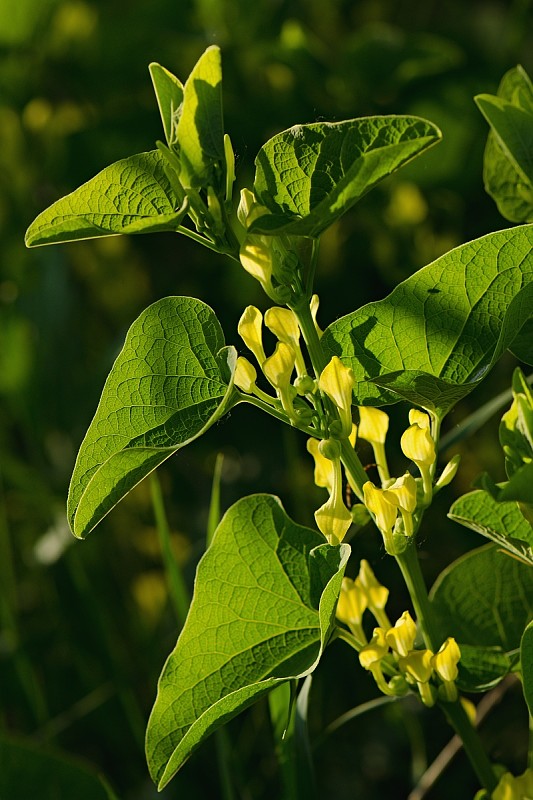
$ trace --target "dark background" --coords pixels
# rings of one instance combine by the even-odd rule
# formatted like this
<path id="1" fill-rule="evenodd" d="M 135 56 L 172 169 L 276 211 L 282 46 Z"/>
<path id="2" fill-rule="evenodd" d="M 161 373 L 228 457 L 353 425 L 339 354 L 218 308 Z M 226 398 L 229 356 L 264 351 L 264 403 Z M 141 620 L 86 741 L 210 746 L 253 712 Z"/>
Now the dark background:
<path id="1" fill-rule="evenodd" d="M 143 735 L 161 667 L 178 633 L 168 598 L 148 486 L 142 483 L 82 544 L 73 540 L 66 527 L 65 498 L 76 451 L 96 406 L 104 380 L 129 325 L 148 304 L 169 293 L 197 296 L 215 308 L 230 343 L 240 346 L 235 329 L 244 305 L 266 306 L 258 285 L 232 262 L 172 233 L 109 238 L 27 251 L 22 243 L 25 229 L 41 210 L 113 161 L 153 147 L 163 133 L 146 65 L 157 60 L 184 80 L 207 45 L 217 42 L 223 53 L 225 120 L 236 152 L 238 185 L 252 185 L 254 156 L 265 139 L 292 124 L 376 114 L 414 113 L 440 125 L 444 142 L 374 190 L 323 237 L 316 287 L 321 298 L 320 325 L 388 293 L 397 282 L 456 245 L 508 225 L 483 189 L 482 162 L 487 129 L 471 98 L 479 92 L 494 92 L 504 71 L 519 63 L 533 73 L 532 15 L 529 1 L 477 2 L 297 0 L 6 0 L 0 12 L 0 729 L 82 757 L 105 774 L 123 800 L 155 797 L 143 756 Z M 160 472 L 176 555 L 190 590 L 196 563 L 204 549 L 207 512 L 216 453 L 225 454 L 222 488 L 223 508 L 250 491 L 275 492 L 298 522 L 312 523 L 312 512 L 325 498 L 314 486 L 304 438 L 241 405 L 204 438 L 170 460 Z M 395 704 L 350 722 L 318 747 L 315 754 L 321 797 L 330 799 L 406 797 L 415 779 L 451 736 L 437 712 Z M 447 508 L 482 469 L 504 478 L 497 417 L 460 447 L 464 465 L 452 489 L 441 495 L 422 537 L 420 554 L 429 585 L 447 563 L 484 540 L 446 520 Z M 229 724 L 232 769 L 239 799 L 252 800 L 281 796 L 266 703 L 260 704 Z M 338 715 L 378 693 L 351 653 L 337 643 L 326 654 L 313 686 L 311 728 L 315 737 Z M 516 689 L 482 729 L 492 756 L 518 772 L 524 768 L 527 720 Z M 164 799 L 220 797 L 213 743 L 207 742 L 163 793 Z M 394 565 L 385 560 L 375 531 L 362 532 L 355 554 L 369 558 L 379 578 L 392 588 L 391 615 L 394 620 L 409 604 Z M 508 387 L 515 361 L 504 358 L 481 389 L 461 403 L 446 423 L 451 428 L 494 394 Z M 427 796 L 434 798 L 472 799 L 477 784 L 461 755 Z M 393 410 L 391 441 L 406 426 L 405 408 Z"/>

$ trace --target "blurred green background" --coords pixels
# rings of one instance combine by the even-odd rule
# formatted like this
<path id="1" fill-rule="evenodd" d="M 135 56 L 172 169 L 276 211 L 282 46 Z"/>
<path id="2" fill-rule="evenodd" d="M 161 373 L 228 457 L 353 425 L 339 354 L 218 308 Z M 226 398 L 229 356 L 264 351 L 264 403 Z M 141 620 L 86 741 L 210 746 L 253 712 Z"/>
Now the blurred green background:
<path id="1" fill-rule="evenodd" d="M 0 722 L 2 735 L 21 737 L 43 750 L 49 748 L 83 758 L 107 777 L 121 799 L 155 798 L 145 765 L 142 741 L 160 670 L 178 632 L 167 590 L 148 483 L 138 486 L 83 544 L 75 541 L 66 528 L 65 499 L 76 450 L 95 409 L 104 379 L 131 323 L 147 304 L 170 293 L 197 296 L 214 307 L 231 342 L 239 346 L 236 325 L 245 304 L 265 305 L 257 284 L 233 263 L 173 234 L 109 238 L 27 251 L 23 243 L 25 229 L 41 210 L 113 161 L 153 147 L 163 133 L 146 65 L 155 59 L 184 80 L 206 46 L 216 42 L 223 50 L 225 120 L 236 152 L 238 185 L 252 185 L 254 155 L 268 137 L 292 124 L 376 114 L 415 113 L 440 125 L 445 142 L 373 191 L 323 238 L 316 288 L 321 298 L 320 325 L 386 293 L 399 281 L 455 245 L 507 225 L 483 190 L 482 161 L 487 129 L 471 98 L 478 92 L 494 92 L 503 73 L 518 62 L 533 74 L 533 21 L 530 2 L 363 0 L 0 0 Z M 203 439 L 170 460 L 160 472 L 176 558 L 191 592 L 195 566 L 203 550 L 216 452 L 223 452 L 222 508 L 253 491 L 275 492 L 299 522 L 308 523 L 323 498 L 312 486 L 312 466 L 302 438 L 241 405 Z M 321 798 L 402 798 L 450 736 L 437 711 L 393 705 L 349 723 L 317 746 L 315 754 Z M 442 497 L 420 547 L 429 585 L 447 562 L 484 541 L 444 519 L 455 493 L 465 492 L 481 469 L 503 479 L 503 461 L 497 441 L 498 414 L 481 432 L 460 447 L 464 466 L 452 490 Z M 228 725 L 236 799 L 255 800 L 280 796 L 280 778 L 273 751 L 267 705 L 263 702 Z M 315 738 L 340 714 L 378 692 L 350 653 L 337 643 L 328 652 L 314 680 L 310 729 Z M 482 730 L 493 757 L 520 772 L 525 757 L 527 718 L 514 688 Z M 207 742 L 163 793 L 164 798 L 221 798 L 213 742 Z M 395 568 L 385 560 L 377 538 L 370 529 L 360 535 L 356 553 L 370 559 L 379 578 L 396 591 L 390 607 L 393 619 L 408 605 Z M 432 798 L 473 798 L 477 783 L 460 755 L 428 795 Z M 498 391 L 508 387 L 515 361 L 505 357 L 484 386 L 460 405 L 447 422 L 450 428 Z M 394 407 L 391 437 L 405 425 L 405 409 Z"/>

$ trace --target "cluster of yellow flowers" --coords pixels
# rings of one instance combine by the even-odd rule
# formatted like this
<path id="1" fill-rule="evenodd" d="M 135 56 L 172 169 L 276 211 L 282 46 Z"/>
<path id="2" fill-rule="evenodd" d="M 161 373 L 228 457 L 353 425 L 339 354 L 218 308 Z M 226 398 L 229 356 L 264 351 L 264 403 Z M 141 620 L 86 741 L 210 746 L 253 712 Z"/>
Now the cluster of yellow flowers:
<path id="1" fill-rule="evenodd" d="M 457 701 L 458 695 L 456 684 L 460 651 L 455 639 L 448 637 L 436 654 L 428 649 L 414 649 L 417 627 L 409 612 L 405 611 L 392 626 L 384 608 L 388 598 L 388 590 L 378 582 L 368 563 L 362 559 L 359 574 L 354 580 L 344 577 L 337 607 L 337 618 L 348 626 L 359 654 L 359 659 L 362 666 L 371 672 L 380 690 L 386 695 L 399 696 L 405 695 L 410 689 L 417 691 L 423 703 L 428 706 L 433 706 L 437 699 L 447 702 Z M 363 615 L 366 610 L 370 611 L 378 623 L 373 632 L 372 638 L 368 641 L 362 625 Z"/>

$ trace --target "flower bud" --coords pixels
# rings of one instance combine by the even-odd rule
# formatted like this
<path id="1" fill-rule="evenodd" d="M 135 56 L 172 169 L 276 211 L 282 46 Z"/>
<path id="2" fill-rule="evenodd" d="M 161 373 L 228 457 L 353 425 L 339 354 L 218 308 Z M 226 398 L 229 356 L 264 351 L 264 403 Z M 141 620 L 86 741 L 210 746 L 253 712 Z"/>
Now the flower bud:
<path id="1" fill-rule="evenodd" d="M 341 452 L 341 447 L 339 441 L 331 438 L 326 440 L 321 440 L 318 444 L 318 449 L 321 455 L 325 458 L 331 460 L 335 460 L 340 458 Z"/>
<path id="2" fill-rule="evenodd" d="M 444 468 L 439 478 L 436 483 L 435 488 L 437 490 L 441 489 L 451 483 L 457 472 L 460 461 L 460 455 L 456 453 Z"/>

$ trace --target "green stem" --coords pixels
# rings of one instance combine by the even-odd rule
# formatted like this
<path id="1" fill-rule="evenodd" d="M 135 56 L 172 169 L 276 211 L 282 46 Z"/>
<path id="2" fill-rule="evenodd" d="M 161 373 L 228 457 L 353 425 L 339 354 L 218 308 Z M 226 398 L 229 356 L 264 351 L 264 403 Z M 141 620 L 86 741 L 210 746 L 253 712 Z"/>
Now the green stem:
<path id="1" fill-rule="evenodd" d="M 465 752 L 481 784 L 491 796 L 496 787 L 498 782 L 490 761 L 484 749 L 477 731 L 471 722 L 461 702 L 443 703 L 441 707 L 448 720 L 462 741 Z"/>
<path id="2" fill-rule="evenodd" d="M 441 637 L 436 628 L 426 587 L 417 556 L 414 542 L 412 542 L 404 552 L 395 556 L 407 586 L 424 639 L 427 648 L 436 653 L 441 643 Z M 466 753 L 477 776 L 484 788 L 490 793 L 495 789 L 497 783 L 491 763 L 482 745 L 477 732 L 471 723 L 460 701 L 452 703 L 440 704 L 448 720 L 462 741 Z"/>
<path id="3" fill-rule="evenodd" d="M 162 557 L 165 568 L 170 595 L 178 622 L 183 625 L 187 616 L 189 605 L 189 598 L 187 588 L 182 574 L 179 568 L 172 550 L 170 531 L 166 514 L 161 486 L 158 476 L 154 471 L 150 476 L 150 489 L 155 520 L 160 542 Z"/>
<path id="4" fill-rule="evenodd" d="M 416 615 L 417 621 L 421 629 L 426 647 L 436 653 L 441 643 L 441 641 L 434 624 L 432 611 L 425 583 L 416 551 L 414 539 L 403 552 L 394 556 L 399 566 L 410 595 Z"/>
<path id="5" fill-rule="evenodd" d="M 279 420 L 294 427 L 296 427 L 303 432 L 315 438 L 320 438 L 319 433 L 314 429 L 304 425 L 299 422 L 295 425 L 284 412 L 277 409 L 273 406 L 263 401 L 255 395 L 249 394 L 240 394 L 240 402 L 247 402 L 259 408 Z"/>

